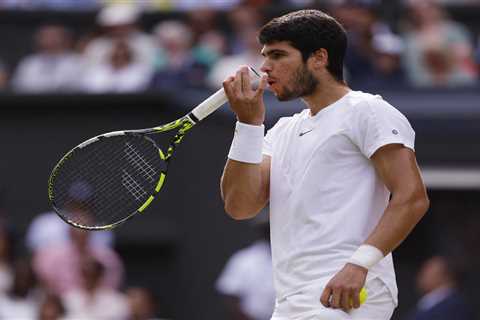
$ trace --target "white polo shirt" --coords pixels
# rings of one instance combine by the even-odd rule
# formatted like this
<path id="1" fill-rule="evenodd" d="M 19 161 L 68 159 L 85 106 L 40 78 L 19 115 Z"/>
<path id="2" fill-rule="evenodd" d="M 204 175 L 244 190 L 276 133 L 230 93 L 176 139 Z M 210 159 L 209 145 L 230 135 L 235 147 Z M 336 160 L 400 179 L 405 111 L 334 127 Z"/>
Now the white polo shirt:
<path id="1" fill-rule="evenodd" d="M 342 268 L 353 253 L 366 239 L 376 226 L 388 203 L 390 194 L 369 159 L 379 147 L 389 144 L 401 144 L 413 150 L 415 134 L 407 119 L 397 110 L 380 97 L 357 91 L 351 91 L 339 100 L 321 110 L 313 117 L 308 108 L 291 117 L 281 118 L 265 137 L 263 153 L 271 157 L 270 196 L 270 214 L 272 253 L 275 287 L 279 301 L 314 283 L 326 283 Z M 369 277 L 378 276 L 388 287 L 396 305 L 397 301 L 397 289 L 392 258 L 391 253 L 369 270 Z"/>

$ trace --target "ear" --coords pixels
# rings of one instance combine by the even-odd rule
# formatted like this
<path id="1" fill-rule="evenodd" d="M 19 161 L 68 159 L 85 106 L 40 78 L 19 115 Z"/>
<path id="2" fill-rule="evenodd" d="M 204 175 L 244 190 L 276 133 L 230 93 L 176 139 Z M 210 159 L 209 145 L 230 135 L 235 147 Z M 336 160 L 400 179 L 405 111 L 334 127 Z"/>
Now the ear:
<path id="1" fill-rule="evenodd" d="M 317 70 L 326 68 L 328 64 L 328 53 L 326 49 L 322 48 L 321 48 L 317 50 L 310 56 L 309 61 L 313 69 Z"/>

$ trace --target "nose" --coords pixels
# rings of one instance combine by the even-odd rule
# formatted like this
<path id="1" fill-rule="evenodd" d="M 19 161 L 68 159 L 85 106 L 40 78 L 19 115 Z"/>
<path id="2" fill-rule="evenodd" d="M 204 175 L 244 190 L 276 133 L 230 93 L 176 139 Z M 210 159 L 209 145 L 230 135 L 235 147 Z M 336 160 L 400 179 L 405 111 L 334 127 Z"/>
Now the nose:
<path id="1" fill-rule="evenodd" d="M 265 59 L 261 66 L 260 70 L 264 73 L 268 73 L 272 71 L 272 67 L 271 64 L 268 63 L 267 59 Z"/>

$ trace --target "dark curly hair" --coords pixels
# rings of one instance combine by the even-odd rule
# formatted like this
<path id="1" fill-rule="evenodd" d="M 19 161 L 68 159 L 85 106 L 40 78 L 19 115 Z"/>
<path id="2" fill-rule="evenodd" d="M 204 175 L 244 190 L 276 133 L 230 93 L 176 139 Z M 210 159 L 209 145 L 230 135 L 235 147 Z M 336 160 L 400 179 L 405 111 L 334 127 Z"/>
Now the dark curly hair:
<path id="1" fill-rule="evenodd" d="M 327 69 L 337 81 L 343 81 L 343 62 L 347 45 L 347 38 L 346 33 L 341 24 L 332 17 L 325 13 L 319 10 L 299 10 L 273 19 L 261 28 L 258 38 L 261 44 L 269 44 L 281 41 L 288 41 L 292 46 L 300 51 L 304 62 L 318 49 L 323 48 L 328 52 L 328 62 Z"/>

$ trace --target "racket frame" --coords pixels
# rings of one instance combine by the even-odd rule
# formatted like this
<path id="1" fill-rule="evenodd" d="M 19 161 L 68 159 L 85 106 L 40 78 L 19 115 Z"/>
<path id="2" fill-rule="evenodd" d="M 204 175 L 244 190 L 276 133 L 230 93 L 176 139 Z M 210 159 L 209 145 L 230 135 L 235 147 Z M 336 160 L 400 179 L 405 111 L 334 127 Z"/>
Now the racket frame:
<path id="1" fill-rule="evenodd" d="M 65 154 L 55 166 L 48 180 L 48 197 L 53 209 L 63 221 L 74 227 L 91 231 L 106 230 L 112 229 L 125 222 L 137 214 L 143 212 L 152 202 L 163 186 L 167 175 L 168 165 L 177 145 L 181 143 L 185 134 L 199 121 L 191 111 L 190 113 L 178 119 L 163 125 L 145 129 L 117 131 L 102 134 L 87 140 L 78 145 Z M 67 218 L 56 204 L 54 194 L 54 189 L 55 179 L 61 167 L 77 150 L 85 147 L 102 139 L 122 135 L 139 135 L 146 139 L 157 148 L 160 159 L 167 164 L 160 174 L 159 179 L 153 193 L 147 199 L 141 206 L 123 219 L 111 224 L 99 226 L 88 226 L 80 224 Z M 147 136 L 178 129 L 178 131 L 170 141 L 165 153 L 158 146 L 155 141 Z"/>

